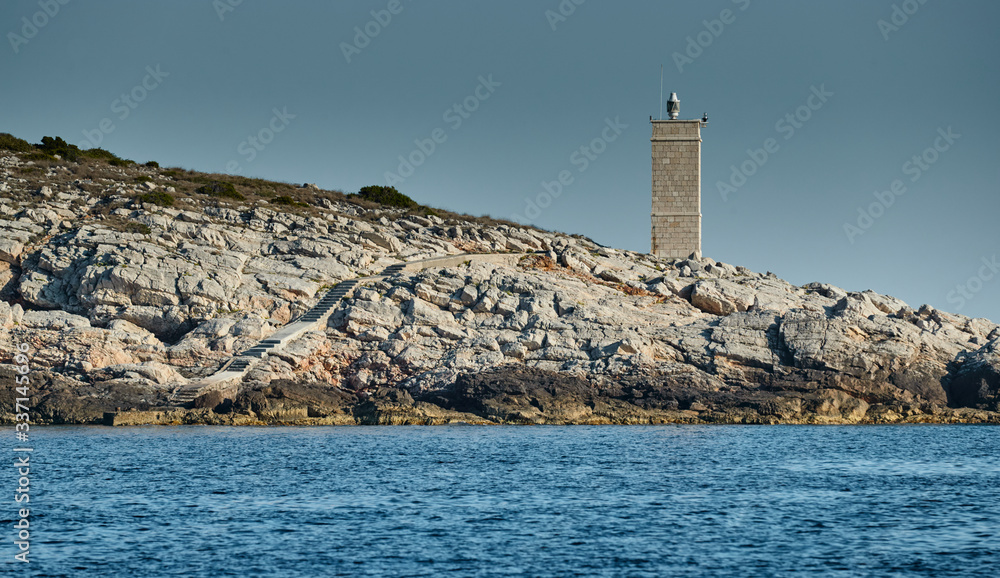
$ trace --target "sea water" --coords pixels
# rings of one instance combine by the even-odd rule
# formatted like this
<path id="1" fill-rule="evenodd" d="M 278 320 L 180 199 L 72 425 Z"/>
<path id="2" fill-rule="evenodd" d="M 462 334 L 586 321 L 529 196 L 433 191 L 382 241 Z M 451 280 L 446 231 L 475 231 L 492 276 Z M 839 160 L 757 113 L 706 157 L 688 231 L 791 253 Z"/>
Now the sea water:
<path id="1" fill-rule="evenodd" d="M 296 427 L 228 428 L 192 426 L 136 428 L 56 427 L 32 429 L 30 563 L 14 562 L 17 503 L 8 503 L 5 575 L 46 576 L 761 576 L 790 575 L 998 576 L 1000 566 L 1000 428 L 989 426 L 768 426 Z M 7 468 L 11 496 L 17 483 L 15 468 Z"/>

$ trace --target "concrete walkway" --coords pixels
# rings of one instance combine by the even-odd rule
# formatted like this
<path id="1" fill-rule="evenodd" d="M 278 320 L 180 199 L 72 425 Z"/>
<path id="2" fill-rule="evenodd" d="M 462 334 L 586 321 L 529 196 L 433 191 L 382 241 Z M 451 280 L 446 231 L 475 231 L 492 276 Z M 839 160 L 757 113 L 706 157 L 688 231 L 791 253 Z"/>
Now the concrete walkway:
<path id="1" fill-rule="evenodd" d="M 288 323 L 272 335 L 227 361 L 215 374 L 180 386 L 174 389 L 169 399 L 171 404 L 182 405 L 190 402 L 202 394 L 215 390 L 227 391 L 234 396 L 239 384 L 251 366 L 264 358 L 270 353 L 281 350 L 307 332 L 323 329 L 330 315 L 344 298 L 348 297 L 362 283 L 380 280 L 402 272 L 414 272 L 433 267 L 450 267 L 469 262 L 485 262 L 508 265 L 515 265 L 526 253 L 505 254 L 495 253 L 491 254 L 459 254 L 391 265 L 377 275 L 342 281 L 325 293 L 316 305 L 304 314 Z"/>

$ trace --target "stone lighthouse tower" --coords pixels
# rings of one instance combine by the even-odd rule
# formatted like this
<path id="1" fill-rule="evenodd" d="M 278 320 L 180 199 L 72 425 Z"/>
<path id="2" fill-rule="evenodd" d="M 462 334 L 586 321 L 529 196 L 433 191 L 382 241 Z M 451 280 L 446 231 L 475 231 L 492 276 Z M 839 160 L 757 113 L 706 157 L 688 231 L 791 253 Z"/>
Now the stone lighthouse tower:
<path id="1" fill-rule="evenodd" d="M 700 120 L 678 120 L 680 102 L 675 93 L 671 93 L 667 104 L 668 120 L 652 120 L 652 201 L 651 224 L 651 254 L 666 258 L 688 258 L 692 253 L 701 254 L 701 215 L 700 192 L 701 163 L 700 154 L 701 144 L 700 129 L 707 124 L 707 115 Z"/>

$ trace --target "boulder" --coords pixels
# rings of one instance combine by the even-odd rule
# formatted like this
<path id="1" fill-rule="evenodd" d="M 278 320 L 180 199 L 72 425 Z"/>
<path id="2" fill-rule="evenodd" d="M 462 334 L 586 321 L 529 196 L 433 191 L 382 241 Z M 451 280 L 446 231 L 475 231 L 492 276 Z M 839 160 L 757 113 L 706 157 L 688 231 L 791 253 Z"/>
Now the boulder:
<path id="1" fill-rule="evenodd" d="M 4 301 L 0 301 L 0 328 L 10 328 L 21 323 L 24 311 L 20 304 L 11 305 Z"/>
<path id="2" fill-rule="evenodd" d="M 72 328 L 91 327 L 90 321 L 84 317 L 59 310 L 46 311 L 31 310 L 23 312 L 20 322 L 26 328 L 50 331 L 60 331 Z"/>
<path id="3" fill-rule="evenodd" d="M 455 320 L 454 316 L 450 313 L 442 310 L 430 303 L 419 298 L 414 298 L 404 304 L 403 309 L 406 314 L 406 319 L 408 323 L 419 325 L 431 325 L 454 324 Z"/>
<path id="4" fill-rule="evenodd" d="M 14 239 L 0 237 L 0 260 L 5 261 L 9 263 L 16 264 L 24 248 L 24 244 Z"/>
<path id="5" fill-rule="evenodd" d="M 754 305 L 755 299 L 755 292 L 752 288 L 722 279 L 706 279 L 695 283 L 690 296 L 691 304 L 704 312 L 721 316 L 739 312 L 746 311 Z"/>
<path id="6" fill-rule="evenodd" d="M 380 247 L 393 254 L 398 253 L 403 249 L 403 245 L 396 237 L 386 234 L 365 231 L 361 233 L 361 237 L 370 241 L 379 247 Z"/>

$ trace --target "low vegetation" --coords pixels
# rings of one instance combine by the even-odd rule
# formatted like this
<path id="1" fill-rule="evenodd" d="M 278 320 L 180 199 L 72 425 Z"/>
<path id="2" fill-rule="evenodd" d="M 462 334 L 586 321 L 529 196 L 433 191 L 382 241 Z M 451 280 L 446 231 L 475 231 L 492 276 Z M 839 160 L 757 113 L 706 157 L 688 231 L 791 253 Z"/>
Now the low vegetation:
<path id="1" fill-rule="evenodd" d="M 34 147 L 29 143 L 8 133 L 0 133 L 0 150 L 7 150 L 15 152 L 27 153 L 32 151 Z"/>
<path id="2" fill-rule="evenodd" d="M 147 225 L 141 223 L 131 222 L 125 226 L 125 230 L 128 232 L 141 234 L 148 235 L 152 232 L 151 228 Z"/>
<path id="3" fill-rule="evenodd" d="M 287 206 L 300 206 L 305 207 L 309 206 L 308 204 L 298 201 L 287 195 L 283 195 L 273 198 L 270 202 L 275 204 Z"/>
<path id="4" fill-rule="evenodd" d="M 15 170 L 23 176 L 33 176 L 50 171 L 56 164 L 67 167 L 64 177 L 50 173 L 50 184 L 64 184 L 100 197 L 107 196 L 106 185 L 126 181 L 141 183 L 169 179 L 176 193 L 156 192 L 143 193 L 134 198 L 140 202 L 166 207 L 171 206 L 186 210 L 196 208 L 184 201 L 184 196 L 194 193 L 215 199 L 219 202 L 236 201 L 254 202 L 265 200 L 275 209 L 308 214 L 331 203 L 350 203 L 363 210 L 353 218 L 365 220 L 377 220 L 382 209 L 387 209 L 397 215 L 401 213 L 477 222 L 482 225 L 517 224 L 487 216 L 476 217 L 424 206 L 391 186 L 371 185 L 351 194 L 238 175 L 204 173 L 175 167 L 161 168 L 159 163 L 151 160 L 141 165 L 101 148 L 81 149 L 59 137 L 43 137 L 40 143 L 34 144 L 7 133 L 0 133 L 0 150 L 17 152 L 23 161 L 33 161 L 35 165 L 21 165 Z"/>
<path id="5" fill-rule="evenodd" d="M 173 206 L 175 198 L 168 193 L 159 191 L 138 195 L 137 200 L 141 203 L 148 203 L 163 207 Z"/>
<path id="6" fill-rule="evenodd" d="M 195 193 L 197 193 L 219 198 L 227 198 L 239 200 L 244 200 L 245 196 L 236 189 L 233 183 L 221 181 L 213 181 L 195 189 Z"/>
<path id="7" fill-rule="evenodd" d="M 374 185 L 362 187 L 356 195 L 349 195 L 349 198 L 355 196 L 364 200 L 386 206 L 409 209 L 418 207 L 418 203 L 409 197 L 399 192 L 395 187 L 387 186 Z"/>

